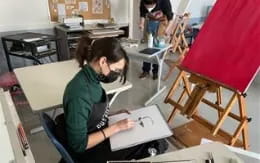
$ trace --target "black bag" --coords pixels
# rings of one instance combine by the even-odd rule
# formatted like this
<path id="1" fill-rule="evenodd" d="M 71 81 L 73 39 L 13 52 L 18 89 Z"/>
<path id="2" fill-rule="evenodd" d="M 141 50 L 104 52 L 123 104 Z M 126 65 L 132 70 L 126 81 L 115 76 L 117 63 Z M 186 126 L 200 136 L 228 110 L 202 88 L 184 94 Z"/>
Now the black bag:
<path id="1" fill-rule="evenodd" d="M 165 153 L 165 152 L 168 148 L 169 146 L 166 140 L 164 139 L 158 139 L 160 140 L 155 140 L 154 142 L 151 146 L 151 147 L 156 149 L 156 155 L 160 154 Z"/>

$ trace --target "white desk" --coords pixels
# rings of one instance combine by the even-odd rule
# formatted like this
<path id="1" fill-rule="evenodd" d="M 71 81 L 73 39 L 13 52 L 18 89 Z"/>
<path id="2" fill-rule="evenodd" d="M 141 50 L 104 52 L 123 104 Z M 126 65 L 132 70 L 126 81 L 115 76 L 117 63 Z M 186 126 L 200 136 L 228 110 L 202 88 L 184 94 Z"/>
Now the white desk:
<path id="1" fill-rule="evenodd" d="M 202 23 L 192 26 L 192 28 L 200 30 L 202 27 L 204 23 Z"/>
<path id="2" fill-rule="evenodd" d="M 80 69 L 76 61 L 74 59 L 69 61 L 59 62 L 41 65 L 36 66 L 32 66 L 21 68 L 15 69 L 14 71 L 18 80 L 31 107 L 33 112 L 45 111 L 49 109 L 53 109 L 62 107 L 62 100 L 64 91 L 67 84 L 75 75 Z M 132 84 L 128 81 L 123 85 L 117 81 L 110 84 L 101 84 L 105 90 L 107 94 L 115 94 L 110 102 L 111 105 L 115 98 L 119 93 L 129 89 L 132 87 Z"/>
<path id="3" fill-rule="evenodd" d="M 206 144 L 193 147 L 177 151 L 167 153 L 153 157 L 147 158 L 141 161 L 153 161 L 151 162 L 162 161 L 183 160 L 194 160 L 193 163 L 205 163 L 205 159 L 209 159 L 209 152 L 212 152 L 214 160 L 215 163 L 230 163 L 231 158 L 236 160 L 237 162 L 238 163 L 244 163 L 244 161 L 243 161 L 239 158 L 224 145 L 219 143 L 214 143 L 210 144 Z"/>
<path id="4" fill-rule="evenodd" d="M 129 48 L 130 47 L 124 47 L 124 48 L 129 55 L 131 57 L 135 57 L 139 59 L 141 58 L 142 59 L 151 62 L 155 62 L 158 64 L 159 68 L 158 73 L 158 77 L 157 90 L 155 94 L 148 100 L 145 102 L 145 106 L 146 106 L 151 102 L 166 89 L 166 86 L 162 87 L 161 86 L 161 82 L 162 70 L 164 62 L 164 60 L 168 50 L 171 46 L 172 45 L 168 45 L 163 48 L 157 48 L 161 50 L 151 55 L 144 54 L 139 52 L 139 51 L 144 49 L 148 47 L 147 46 L 146 44 L 141 44 L 137 47 L 133 47 Z"/>
<path id="5" fill-rule="evenodd" d="M 61 108 L 62 106 L 63 93 L 67 84 L 75 75 L 80 69 L 76 61 L 74 60 L 68 60 L 70 61 L 59 62 L 41 65 L 27 67 L 15 69 L 14 71 L 21 87 L 22 87 L 24 93 L 31 107 L 33 112 L 38 112 L 45 111 L 53 109 Z M 111 105 L 117 96 L 118 94 L 131 88 L 132 84 L 128 81 L 123 85 L 117 81 L 110 84 L 101 84 L 105 90 L 107 94 L 114 94 L 109 104 Z M 38 127 L 38 129 L 31 131 L 32 134 L 43 129 Z"/>

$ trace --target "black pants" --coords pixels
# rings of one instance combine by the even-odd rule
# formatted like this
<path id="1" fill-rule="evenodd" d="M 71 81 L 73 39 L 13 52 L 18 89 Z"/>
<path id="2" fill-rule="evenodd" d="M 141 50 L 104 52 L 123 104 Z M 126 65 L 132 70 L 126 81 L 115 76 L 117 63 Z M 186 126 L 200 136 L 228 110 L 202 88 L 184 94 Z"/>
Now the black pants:
<path id="1" fill-rule="evenodd" d="M 143 62 L 143 67 L 142 68 L 143 72 L 150 72 L 151 67 L 151 63 L 147 62 Z M 157 74 L 158 72 L 158 64 L 154 64 L 152 65 L 153 67 L 152 72 L 154 73 L 152 74 Z"/>
<path id="2" fill-rule="evenodd" d="M 150 142 L 132 147 L 125 149 L 120 150 L 113 152 L 112 151 L 111 152 L 109 139 L 108 139 L 103 142 L 92 148 L 79 155 L 77 153 L 76 158 L 79 163 L 105 163 L 110 160 L 124 160 L 141 159 L 150 156 L 150 154 L 148 151 L 149 148 L 152 147 L 157 149 L 157 151 L 159 150 L 158 154 L 165 152 L 165 151 L 168 147 L 165 140 L 159 140 Z"/>

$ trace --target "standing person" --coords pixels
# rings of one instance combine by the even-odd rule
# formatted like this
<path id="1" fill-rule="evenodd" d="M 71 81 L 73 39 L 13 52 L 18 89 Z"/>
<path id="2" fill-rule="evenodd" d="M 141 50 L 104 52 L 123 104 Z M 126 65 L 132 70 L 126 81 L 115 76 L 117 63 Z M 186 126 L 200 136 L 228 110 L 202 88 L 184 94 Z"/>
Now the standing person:
<path id="1" fill-rule="evenodd" d="M 153 147 L 158 149 L 160 153 L 164 152 L 167 148 L 163 141 L 154 141 L 114 152 L 111 151 L 110 146 L 109 137 L 125 130 L 129 130 L 135 126 L 135 122 L 129 119 L 125 119 L 117 122 L 109 126 L 108 123 L 109 108 L 108 103 L 108 98 L 100 83 L 100 82 L 109 83 L 114 82 L 119 77 L 121 77 L 123 84 L 126 80 L 126 76 L 129 61 L 128 57 L 117 39 L 113 38 L 103 38 L 92 42 L 88 37 L 83 37 L 80 42 L 76 54 L 76 59 L 78 62 L 81 69 L 68 84 L 65 90 L 63 99 L 64 115 L 65 139 L 64 141 L 69 152 L 78 163 L 105 163 L 109 160 L 127 160 L 143 158 L 149 156 L 148 148 Z"/>
<path id="2" fill-rule="evenodd" d="M 170 35 L 172 31 L 172 27 L 174 23 L 173 18 L 173 14 L 171 5 L 170 0 L 141 0 L 140 5 L 140 18 L 141 16 L 139 27 L 142 31 L 144 30 L 144 26 L 146 18 L 147 18 L 147 27 L 146 32 L 152 34 L 154 38 L 156 38 L 158 34 L 159 30 L 158 32 L 159 27 L 165 28 L 161 32 L 161 29 L 159 35 L 164 35 L 168 36 Z M 148 77 L 151 67 L 151 63 L 147 62 L 143 62 L 143 66 L 142 69 L 143 71 L 139 77 L 140 78 L 142 79 Z M 158 64 L 153 64 L 153 71 L 152 69 L 153 74 L 153 78 L 155 81 L 158 77 Z"/>

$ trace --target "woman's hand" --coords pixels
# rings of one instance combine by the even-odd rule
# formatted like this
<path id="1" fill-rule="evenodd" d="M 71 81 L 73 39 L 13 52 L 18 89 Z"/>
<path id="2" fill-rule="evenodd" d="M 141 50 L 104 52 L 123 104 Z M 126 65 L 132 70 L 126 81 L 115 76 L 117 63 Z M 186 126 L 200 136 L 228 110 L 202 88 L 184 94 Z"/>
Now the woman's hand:
<path id="1" fill-rule="evenodd" d="M 88 138 L 88 143 L 86 149 L 87 149 L 91 148 L 95 146 L 106 139 L 115 134 L 121 131 L 127 130 L 133 128 L 135 124 L 136 123 L 132 120 L 128 119 L 123 119 L 102 130 L 103 131 L 98 131 L 90 134 Z"/>
<path id="2" fill-rule="evenodd" d="M 164 33 L 166 37 L 169 37 L 172 33 L 172 29 L 168 27 L 168 29 L 167 27 Z"/>
<path id="3" fill-rule="evenodd" d="M 121 120 L 113 124 L 113 127 L 115 127 L 115 129 L 118 133 L 119 132 L 133 128 L 135 126 L 135 122 L 132 120 L 128 119 L 124 119 L 122 120 Z"/>
<path id="4" fill-rule="evenodd" d="M 141 17 L 139 25 L 139 29 L 143 32 L 144 30 L 145 18 L 143 17 Z"/>
<path id="5" fill-rule="evenodd" d="M 139 23 L 139 28 L 143 33 L 144 29 L 144 23 Z"/>

